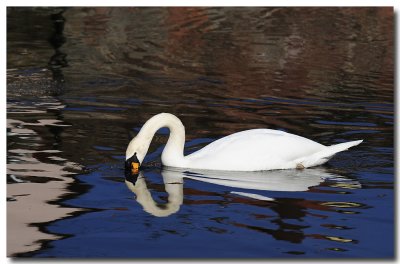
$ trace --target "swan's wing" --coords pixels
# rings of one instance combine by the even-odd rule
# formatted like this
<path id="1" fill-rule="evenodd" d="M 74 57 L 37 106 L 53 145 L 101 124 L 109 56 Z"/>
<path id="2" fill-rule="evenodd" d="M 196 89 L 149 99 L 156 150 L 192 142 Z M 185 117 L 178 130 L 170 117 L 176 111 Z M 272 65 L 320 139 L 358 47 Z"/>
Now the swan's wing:
<path id="1" fill-rule="evenodd" d="M 220 139 L 211 143 L 200 150 L 187 156 L 188 160 L 193 168 L 225 169 L 230 166 L 232 170 L 265 170 L 273 168 L 279 168 L 299 158 L 307 156 L 322 150 L 326 147 L 309 139 L 281 131 L 266 129 L 254 129 L 236 133 Z"/>

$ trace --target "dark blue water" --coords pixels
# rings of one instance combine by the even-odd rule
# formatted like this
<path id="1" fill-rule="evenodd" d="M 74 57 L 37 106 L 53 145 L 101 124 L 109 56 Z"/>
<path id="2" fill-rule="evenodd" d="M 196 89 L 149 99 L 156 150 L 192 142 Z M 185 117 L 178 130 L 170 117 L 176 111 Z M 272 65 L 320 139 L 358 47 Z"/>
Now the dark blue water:
<path id="1" fill-rule="evenodd" d="M 7 175 L 8 189 L 8 255 L 17 257 L 96 258 L 297 258 L 337 259 L 342 258 L 394 258 L 394 133 L 392 8 L 80 8 L 54 9 L 8 8 L 8 15 Z M 161 112 L 169 112 L 179 116 L 186 128 L 186 155 L 214 140 L 244 129 L 271 128 L 297 134 L 327 145 L 364 138 L 362 144 L 336 156 L 325 165 L 302 171 L 276 171 L 257 173 L 223 173 L 175 171 L 162 167 L 160 156 L 168 137 L 169 129 L 162 129 L 156 134 L 144 163 L 145 167 L 134 187 L 124 180 L 125 147 L 149 117 Z M 39 214 L 31 219 L 19 212 L 28 206 L 37 209 Z"/>

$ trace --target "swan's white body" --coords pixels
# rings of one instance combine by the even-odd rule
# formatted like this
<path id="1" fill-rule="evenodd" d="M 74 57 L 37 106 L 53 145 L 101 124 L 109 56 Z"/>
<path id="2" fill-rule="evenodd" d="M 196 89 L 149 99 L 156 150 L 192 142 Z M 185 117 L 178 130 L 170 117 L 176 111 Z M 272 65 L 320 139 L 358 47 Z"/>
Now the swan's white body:
<path id="1" fill-rule="evenodd" d="M 163 166 L 186 168 L 212 170 L 243 171 L 258 171 L 280 169 L 306 168 L 323 164 L 338 152 L 346 150 L 351 147 L 360 144 L 362 140 L 353 141 L 329 146 L 325 146 L 306 138 L 281 131 L 268 129 L 255 129 L 238 132 L 215 141 L 201 149 L 187 156 L 183 154 L 185 139 L 185 130 L 183 125 L 177 117 L 171 114 L 165 113 L 161 113 L 150 118 L 144 125 L 137 136 L 130 142 L 126 151 L 126 159 L 128 159 L 136 153 L 140 162 L 142 162 L 147 152 L 152 139 L 156 131 L 164 126 L 170 129 L 170 136 L 161 157 Z"/>

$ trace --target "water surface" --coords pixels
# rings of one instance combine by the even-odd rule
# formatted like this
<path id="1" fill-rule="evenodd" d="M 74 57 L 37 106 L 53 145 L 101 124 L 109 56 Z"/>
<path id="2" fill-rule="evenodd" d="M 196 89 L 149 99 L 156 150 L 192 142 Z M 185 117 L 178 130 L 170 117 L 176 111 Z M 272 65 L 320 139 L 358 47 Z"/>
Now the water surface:
<path id="1" fill-rule="evenodd" d="M 7 179 L 8 255 L 15 257 L 212 258 L 394 258 L 393 53 L 393 9 L 389 8 L 83 8 L 7 8 Z M 160 112 L 169 112 L 179 116 L 186 128 L 186 155 L 219 138 L 244 129 L 261 128 L 278 129 L 303 136 L 327 145 L 364 138 L 362 144 L 336 156 L 325 165 L 313 169 L 256 173 L 219 173 L 169 170 L 161 166 L 160 156 L 168 137 L 168 129 L 162 129 L 156 134 L 145 162 L 146 166 L 134 186 L 124 180 L 125 147 L 147 119 Z"/>

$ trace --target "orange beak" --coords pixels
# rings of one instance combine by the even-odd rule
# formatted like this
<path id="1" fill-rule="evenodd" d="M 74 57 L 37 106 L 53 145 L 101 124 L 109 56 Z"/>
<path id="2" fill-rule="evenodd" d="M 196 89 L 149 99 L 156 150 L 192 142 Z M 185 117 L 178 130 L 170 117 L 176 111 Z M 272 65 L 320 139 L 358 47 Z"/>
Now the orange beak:
<path id="1" fill-rule="evenodd" d="M 131 165 L 131 170 L 132 174 L 138 174 L 139 172 L 140 163 L 136 162 L 132 162 Z"/>

